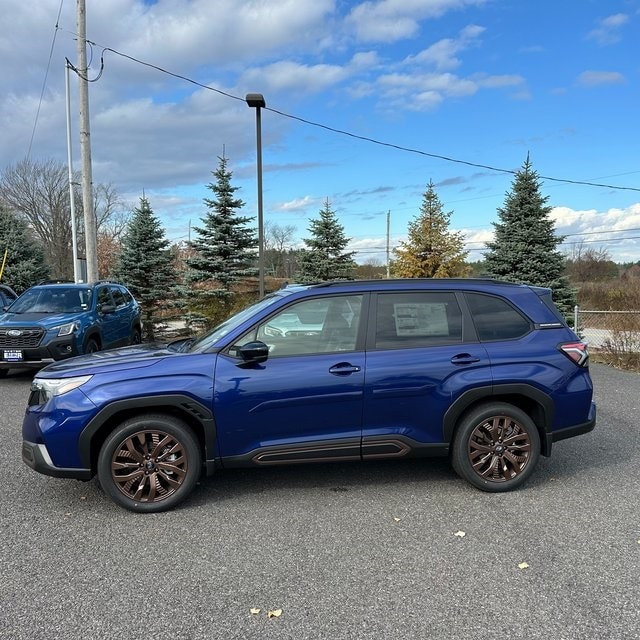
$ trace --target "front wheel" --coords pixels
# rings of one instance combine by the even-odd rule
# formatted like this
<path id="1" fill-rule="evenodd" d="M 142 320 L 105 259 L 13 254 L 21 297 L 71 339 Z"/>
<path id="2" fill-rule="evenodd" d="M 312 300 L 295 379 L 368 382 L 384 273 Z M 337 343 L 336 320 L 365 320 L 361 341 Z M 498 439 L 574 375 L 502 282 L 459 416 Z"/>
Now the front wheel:
<path id="1" fill-rule="evenodd" d="M 130 510 L 142 513 L 157 512 L 171 509 L 180 503 L 191 493 L 200 475 L 202 458 L 198 440 L 186 424 L 172 416 L 147 414 L 125 421 L 107 438 L 100 451 L 98 461 L 98 478 L 105 492 L 119 505 Z"/>
<path id="2" fill-rule="evenodd" d="M 517 488 L 531 475 L 540 455 L 540 438 L 535 424 L 525 412 L 510 404 L 497 402 L 478 407 L 463 417 L 456 431 L 451 453 L 453 466 L 456 472 L 475 486 L 485 491 L 496 492 L 508 491 Z"/>

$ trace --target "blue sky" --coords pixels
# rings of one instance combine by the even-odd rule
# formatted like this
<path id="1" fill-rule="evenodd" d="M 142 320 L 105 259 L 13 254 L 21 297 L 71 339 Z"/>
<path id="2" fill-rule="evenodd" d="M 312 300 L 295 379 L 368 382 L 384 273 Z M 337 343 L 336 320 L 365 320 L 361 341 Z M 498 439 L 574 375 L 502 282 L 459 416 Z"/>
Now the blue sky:
<path id="1" fill-rule="evenodd" d="M 549 198 L 558 231 L 570 242 L 608 251 L 615 261 L 640 261 L 640 90 L 640 0 L 568 0 L 564 2 L 509 0 L 389 0 L 360 2 L 343 0 L 161 0 L 157 2 L 87 0 L 87 36 L 94 44 L 90 77 L 98 76 L 101 51 L 106 47 L 218 90 L 209 90 L 107 51 L 101 78 L 90 85 L 93 181 L 113 184 L 131 207 L 144 191 L 172 240 L 184 239 L 205 212 L 202 201 L 224 147 L 247 216 L 256 213 L 255 114 L 242 99 L 249 92 L 263 93 L 268 107 L 262 114 L 265 222 L 296 226 L 296 240 L 308 236 L 308 226 L 328 197 L 361 261 L 385 261 L 386 215 L 390 211 L 392 247 L 406 236 L 408 222 L 417 216 L 427 182 L 432 180 L 455 229 L 464 232 L 471 259 L 479 259 L 513 175 L 471 165 L 475 164 L 511 171 L 521 166 L 528 153 L 539 175 L 611 186 L 587 186 L 544 180 L 542 190 Z M 25 158 L 66 160 L 64 57 L 76 63 L 75 1 L 41 0 L 34 6 L 18 0 L 2 0 L 6 27 L 0 36 L 1 69 L 0 120 L 0 169 Z M 72 79 L 72 109 L 77 112 L 77 86 Z M 74 124 L 76 166 L 80 160 Z"/>

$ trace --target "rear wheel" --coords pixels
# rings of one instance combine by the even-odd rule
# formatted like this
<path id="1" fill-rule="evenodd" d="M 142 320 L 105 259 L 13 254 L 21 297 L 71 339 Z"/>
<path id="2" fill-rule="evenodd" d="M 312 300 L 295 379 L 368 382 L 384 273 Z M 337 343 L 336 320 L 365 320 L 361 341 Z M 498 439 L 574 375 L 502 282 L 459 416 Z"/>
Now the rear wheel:
<path id="1" fill-rule="evenodd" d="M 510 404 L 497 402 L 478 407 L 463 417 L 457 428 L 452 448 L 452 464 L 457 473 L 475 486 L 485 491 L 494 492 L 508 491 L 517 488 L 531 475 L 538 460 L 540 452 L 540 438 L 535 424 L 525 412 Z"/>
<path id="2" fill-rule="evenodd" d="M 143 513 L 163 511 L 175 507 L 190 494 L 200 476 L 202 460 L 200 446 L 196 437 L 186 424 L 172 416 L 147 414 L 123 422 L 107 439 L 101 449 L 98 460 L 98 475 L 100 483 L 107 494 L 119 505 L 130 510 Z"/>
<path id="3" fill-rule="evenodd" d="M 136 345 L 141 343 L 141 332 L 139 328 L 138 327 L 134 327 L 131 334 L 130 343 L 132 345 Z"/>

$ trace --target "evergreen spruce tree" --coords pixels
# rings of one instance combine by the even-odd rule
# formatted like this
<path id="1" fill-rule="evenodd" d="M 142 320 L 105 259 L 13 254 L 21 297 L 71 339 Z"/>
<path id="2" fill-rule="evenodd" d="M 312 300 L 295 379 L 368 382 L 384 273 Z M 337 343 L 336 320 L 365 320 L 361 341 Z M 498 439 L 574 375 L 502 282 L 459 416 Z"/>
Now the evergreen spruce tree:
<path id="1" fill-rule="evenodd" d="M 158 218 L 155 216 L 148 200 L 143 196 L 138 207 L 134 209 L 123 239 L 121 251 L 117 258 L 113 273 L 116 278 L 126 284 L 140 305 L 142 312 L 142 319 L 144 338 L 151 341 L 155 339 L 159 322 L 159 312 L 169 309 L 172 302 L 176 297 L 176 270 L 173 257 L 169 248 L 169 242 L 165 237 L 165 232 Z"/>
<path id="2" fill-rule="evenodd" d="M 495 228 L 495 240 L 486 244 L 489 250 L 485 255 L 485 271 L 492 278 L 551 288 L 553 300 L 566 317 L 570 318 L 576 301 L 575 291 L 570 287 L 568 279 L 565 275 L 565 258 L 557 248 L 565 237 L 555 235 L 553 220 L 549 217 L 552 207 L 547 204 L 549 198 L 540 193 L 541 182 L 528 156 L 522 167 L 515 175 L 511 191 L 506 194 L 504 206 L 498 209 L 499 223 L 493 223 Z"/>
<path id="3" fill-rule="evenodd" d="M 255 228 L 247 226 L 254 218 L 240 216 L 237 212 L 245 203 L 234 195 L 238 188 L 231 185 L 232 174 L 227 168 L 227 158 L 220 157 L 218 167 L 214 174 L 216 181 L 207 185 L 215 197 L 203 199 L 208 211 L 202 219 L 203 226 L 194 228 L 197 238 L 189 244 L 196 254 L 186 260 L 187 267 L 188 305 L 193 312 L 189 318 L 211 324 L 222 321 L 230 314 L 242 299 L 242 285 L 247 279 L 256 277 L 258 271 L 256 265 L 256 250 L 258 243 Z"/>
<path id="4" fill-rule="evenodd" d="M 350 240 L 344 233 L 344 228 L 339 222 L 335 213 L 331 208 L 328 198 L 319 213 L 319 218 L 310 221 L 309 231 L 313 237 L 306 239 L 302 239 L 307 248 L 300 250 L 299 263 L 299 272 L 296 279 L 300 282 L 311 282 L 346 279 L 353 279 L 353 274 L 357 266 L 353 258 L 356 252 L 348 252 L 344 251 Z"/>
<path id="5" fill-rule="evenodd" d="M 468 270 L 465 261 L 468 252 L 464 250 L 464 239 L 462 233 L 449 231 L 451 212 L 444 212 L 442 204 L 435 191 L 434 184 L 430 181 L 424 194 L 419 216 L 409 224 L 408 237 L 407 242 L 400 242 L 399 247 L 394 250 L 395 259 L 392 265 L 393 272 L 396 277 L 413 278 L 423 277 L 438 278 L 464 276 Z"/>
<path id="6" fill-rule="evenodd" d="M 49 269 L 44 260 L 44 251 L 31 235 L 26 222 L 20 217 L 9 211 L 0 204 L 0 266 L 1 266 L 6 252 L 6 259 L 2 278 L 2 282 L 12 287 L 17 293 L 21 293 L 32 285 L 49 277 Z"/>

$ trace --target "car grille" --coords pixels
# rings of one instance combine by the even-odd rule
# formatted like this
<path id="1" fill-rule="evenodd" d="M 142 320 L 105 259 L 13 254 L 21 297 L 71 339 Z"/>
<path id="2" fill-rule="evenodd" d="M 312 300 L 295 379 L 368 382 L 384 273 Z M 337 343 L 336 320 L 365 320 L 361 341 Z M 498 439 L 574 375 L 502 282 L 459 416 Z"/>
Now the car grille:
<path id="1" fill-rule="evenodd" d="M 40 329 L 24 328 L 15 328 L 10 329 L 0 329 L 0 348 L 21 348 L 38 347 L 44 334 L 44 330 Z"/>

